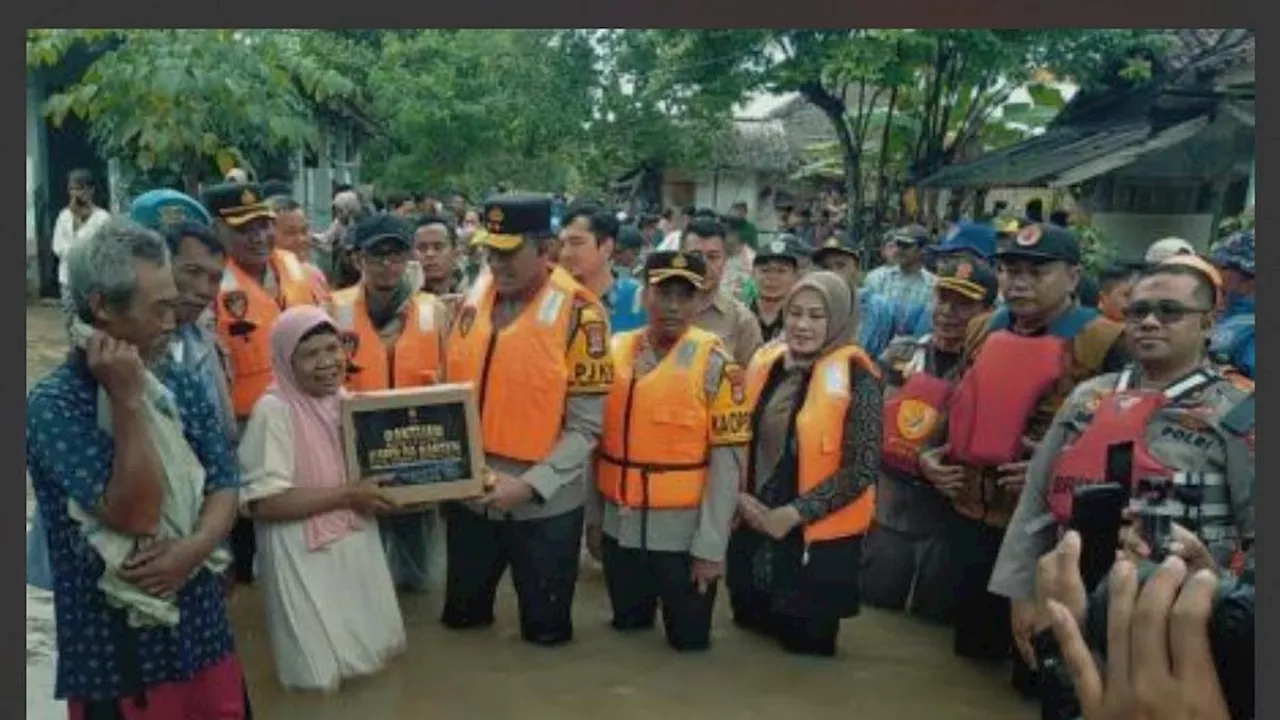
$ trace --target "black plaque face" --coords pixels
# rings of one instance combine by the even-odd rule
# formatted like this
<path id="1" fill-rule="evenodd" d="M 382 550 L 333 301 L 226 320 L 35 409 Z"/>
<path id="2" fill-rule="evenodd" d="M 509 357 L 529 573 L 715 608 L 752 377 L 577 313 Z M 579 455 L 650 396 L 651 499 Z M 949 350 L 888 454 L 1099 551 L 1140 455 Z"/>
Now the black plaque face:
<path id="1" fill-rule="evenodd" d="M 460 401 L 416 407 L 400 407 L 358 410 L 351 415 L 360 477 L 387 476 L 387 487 L 406 487 L 450 483 L 475 478 L 466 420 L 466 405 Z"/>

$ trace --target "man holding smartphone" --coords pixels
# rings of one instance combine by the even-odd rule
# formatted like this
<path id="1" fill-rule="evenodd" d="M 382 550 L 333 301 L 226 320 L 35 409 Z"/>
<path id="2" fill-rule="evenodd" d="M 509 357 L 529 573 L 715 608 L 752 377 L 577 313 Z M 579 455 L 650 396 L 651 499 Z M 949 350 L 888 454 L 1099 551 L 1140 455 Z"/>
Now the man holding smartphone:
<path id="1" fill-rule="evenodd" d="M 1025 486 L 1004 539 L 990 583 L 990 591 L 1013 601 L 1013 631 L 1020 650 L 1031 661 L 1030 639 L 1035 630 L 1035 589 L 1037 560 L 1054 547 L 1063 528 L 1081 522 L 1083 488 L 1115 482 L 1140 500 L 1139 514 L 1149 517 L 1164 517 L 1195 532 L 1221 566 L 1243 571 L 1252 565 L 1254 528 L 1255 434 L 1253 388 L 1250 380 L 1222 374 L 1206 357 L 1206 342 L 1213 329 L 1215 301 L 1222 284 L 1212 266 L 1188 255 L 1150 267 L 1138 276 L 1126 311 L 1126 335 L 1134 363 L 1117 373 L 1108 373 L 1081 384 L 1061 408 L 1030 462 Z M 1143 554 L 1166 552 L 1171 537 L 1132 537 L 1125 545 Z"/>

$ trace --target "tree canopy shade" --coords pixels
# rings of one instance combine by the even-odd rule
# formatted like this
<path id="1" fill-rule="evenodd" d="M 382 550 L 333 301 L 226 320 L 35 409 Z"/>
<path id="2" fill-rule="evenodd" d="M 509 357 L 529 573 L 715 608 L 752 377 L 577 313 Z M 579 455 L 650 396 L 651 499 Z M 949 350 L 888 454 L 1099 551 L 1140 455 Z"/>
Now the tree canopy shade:
<path id="1" fill-rule="evenodd" d="M 1019 140 L 1049 121 L 1064 103 L 1052 80 L 1066 76 L 1085 86 L 1134 43 L 1147 41 L 1152 33 L 1132 30 L 515 30 L 38 30 L 27 33 L 27 67 L 55 66 L 76 43 L 96 48 L 96 56 L 83 75 L 49 97 L 45 110 L 55 124 L 72 112 L 86 119 L 101 150 L 145 170 L 159 168 L 177 174 L 189 186 L 229 162 L 265 163 L 268 157 L 316 146 L 327 123 L 353 123 L 367 132 L 361 175 L 383 187 L 482 192 L 494 186 L 591 192 L 634 167 L 697 166 L 712 161 L 733 128 L 732 109 L 754 92 L 797 92 L 829 121 L 835 141 L 808 160 L 838 169 L 848 192 L 851 225 L 876 223 L 898 191 L 975 148 L 983 151 Z M 1030 101 L 1010 103 L 1016 89 L 1025 87 Z M 1141 74 L 1140 61 L 1127 70 Z"/>
<path id="2" fill-rule="evenodd" d="M 190 190 L 220 158 L 223 165 L 235 158 L 315 145 L 319 137 L 318 112 L 324 105 L 356 96 L 353 82 L 304 51 L 297 32 L 246 30 L 32 30 L 27 36 L 27 65 L 33 68 L 55 65 L 77 42 L 93 47 L 97 56 L 77 82 L 48 97 L 45 112 L 56 126 L 71 112 L 89 121 L 93 138 L 104 154 L 123 158 L 144 172 L 162 167 L 178 173 Z"/>

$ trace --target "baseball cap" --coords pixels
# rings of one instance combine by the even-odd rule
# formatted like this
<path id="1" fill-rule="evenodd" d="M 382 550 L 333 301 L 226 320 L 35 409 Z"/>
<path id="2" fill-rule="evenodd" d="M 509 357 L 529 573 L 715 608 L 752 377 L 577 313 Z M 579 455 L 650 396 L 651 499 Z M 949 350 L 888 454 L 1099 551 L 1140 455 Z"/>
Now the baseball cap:
<path id="1" fill-rule="evenodd" d="M 972 252 L 984 258 L 990 258 L 995 253 L 997 237 L 996 229 L 990 225 L 967 222 L 962 222 L 952 228 L 941 244 L 936 249 L 936 254 L 941 255 L 963 251 Z"/>
<path id="2" fill-rule="evenodd" d="M 999 290 L 997 277 L 991 268 L 980 262 L 971 262 L 966 260 L 941 268 L 937 275 L 937 287 L 954 291 L 969 299 L 981 301 L 989 305 L 994 303 Z"/>
<path id="3" fill-rule="evenodd" d="M 404 249 L 412 248 L 412 241 L 413 229 L 405 220 L 395 215 L 383 212 L 371 215 L 359 221 L 354 228 L 354 244 L 356 248 L 366 251 L 385 241 L 394 241 Z"/>
<path id="4" fill-rule="evenodd" d="M 888 241 L 900 244 L 913 244 L 917 246 L 925 246 L 930 240 L 930 235 L 928 229 L 923 226 L 917 225 L 914 225 L 896 229 L 890 232 Z"/>
<path id="5" fill-rule="evenodd" d="M 532 194 L 513 194 L 494 195 L 484 202 L 483 219 L 485 232 L 476 234 L 471 243 L 503 251 L 510 251 L 522 246 L 526 233 L 549 233 L 553 232 L 552 203 L 548 196 Z"/>
<path id="6" fill-rule="evenodd" d="M 1023 258 L 1038 261 L 1062 261 L 1074 266 L 1080 264 L 1080 252 L 1079 241 L 1073 233 L 1066 229 L 1050 224 L 1030 224 L 1021 229 L 1015 236 L 1000 243 L 996 253 L 996 258 Z"/>
<path id="7" fill-rule="evenodd" d="M 820 263 L 823 256 L 828 253 L 835 252 L 846 254 L 858 259 L 861 255 L 861 250 L 852 234 L 848 232 L 841 232 L 828 237 L 813 253 L 814 262 Z"/>
<path id="8" fill-rule="evenodd" d="M 1175 237 L 1166 237 L 1151 244 L 1148 248 L 1145 255 L 1145 262 L 1152 264 L 1158 263 L 1178 255 L 1195 255 L 1197 250 L 1186 240 Z"/>
<path id="9" fill-rule="evenodd" d="M 148 191 L 135 198 L 130 207 L 129 215 L 133 221 L 148 228 L 160 231 L 184 222 L 193 222 L 208 226 L 213 224 L 209 213 L 195 198 L 172 189 L 157 189 Z"/>
<path id="10" fill-rule="evenodd" d="M 219 219 L 233 227 L 238 227 L 260 218 L 274 219 L 274 214 L 264 200 L 260 187 L 254 183 L 224 183 L 207 188 L 203 194 L 203 203 L 212 217 Z"/>
<path id="11" fill-rule="evenodd" d="M 759 264 L 766 261 L 777 259 L 788 260 L 798 265 L 800 261 L 806 254 L 802 241 L 794 235 L 784 234 L 762 245 L 757 251 L 752 264 Z"/>
<path id="12" fill-rule="evenodd" d="M 1183 265 L 1196 269 L 1205 275 L 1210 281 L 1214 288 L 1216 296 L 1220 296 L 1224 291 L 1224 282 L 1221 274 L 1217 268 L 1207 260 L 1195 254 L 1180 254 L 1168 258 L 1157 264 L 1162 265 Z"/>
<path id="13" fill-rule="evenodd" d="M 656 285 L 667 280 L 677 278 L 685 280 L 699 288 L 703 286 L 706 274 L 706 262 L 700 255 L 674 251 L 655 251 L 648 256 L 645 263 L 643 276 L 646 285 Z"/>

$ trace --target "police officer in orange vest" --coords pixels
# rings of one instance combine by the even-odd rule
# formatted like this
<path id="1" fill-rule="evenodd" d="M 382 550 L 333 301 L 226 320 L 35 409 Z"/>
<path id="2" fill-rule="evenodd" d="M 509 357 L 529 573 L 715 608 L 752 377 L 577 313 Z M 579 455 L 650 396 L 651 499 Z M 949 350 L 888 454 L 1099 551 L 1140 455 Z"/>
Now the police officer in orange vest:
<path id="1" fill-rule="evenodd" d="M 939 431 L 948 401 L 963 368 L 961 358 L 966 329 L 970 321 L 993 308 L 999 290 L 994 271 L 980 261 L 956 259 L 939 269 L 932 312 L 932 332 L 918 339 L 896 339 L 880 359 L 886 380 L 881 471 L 876 490 L 876 523 L 864 542 L 862 583 L 864 599 L 871 605 L 892 610 L 907 610 L 913 615 L 938 622 L 950 621 L 958 579 L 946 534 L 955 512 L 947 499 L 920 474 L 919 454 Z"/>
<path id="2" fill-rule="evenodd" d="M 274 215 L 255 183 L 226 183 L 206 188 L 201 199 L 212 217 L 215 232 L 227 250 L 228 258 L 214 307 L 216 331 L 229 356 L 233 410 L 242 429 L 257 401 L 272 381 L 270 330 L 280 312 L 290 307 L 318 303 L 315 286 L 295 254 L 274 248 Z M 233 530 L 232 539 L 236 578 L 241 582 L 251 582 L 254 543 L 251 521 L 240 519 Z"/>
<path id="3" fill-rule="evenodd" d="M 443 379 L 444 352 L 448 321 L 446 307 L 435 296 L 416 290 L 422 284 L 410 270 L 412 227 L 398 216 L 381 212 L 361 220 L 354 229 L 354 242 L 359 252 L 357 263 L 361 270 L 361 282 L 333 294 L 327 309 L 341 333 L 349 354 L 347 388 L 359 392 L 432 385 Z M 426 590 L 430 540 L 434 515 L 428 508 L 407 508 L 405 513 L 379 517 L 380 532 L 394 582 L 401 589 L 419 592 Z"/>
<path id="4" fill-rule="evenodd" d="M 1226 374 L 1206 357 L 1206 342 L 1213 332 L 1217 278 L 1208 263 L 1175 257 L 1140 272 L 1124 314 L 1135 364 L 1080 384 L 1062 407 L 1031 462 L 1027 484 L 1012 519 L 990 582 L 991 591 L 1014 601 L 1014 632 L 1025 655 L 1033 631 L 1047 628 L 1047 618 L 1037 617 L 1035 597 L 1037 559 L 1052 549 L 1072 519 L 1077 488 L 1112 481 L 1127 468 L 1107 468 L 1115 447 L 1126 448 L 1128 476 L 1123 479 L 1134 499 L 1134 510 L 1170 511 L 1173 522 L 1196 534 L 1222 569 L 1238 562 L 1241 573 L 1252 567 L 1254 528 L 1255 433 L 1253 383 L 1237 374 Z M 1166 549 L 1148 537 L 1139 539 L 1145 551 Z"/>
<path id="5" fill-rule="evenodd" d="M 613 627 L 622 631 L 652 628 L 660 600 L 668 644 L 679 651 L 708 649 L 712 612 L 735 509 L 741 471 L 738 449 L 745 444 L 750 434 L 742 369 L 733 363 L 716 335 L 692 326 L 706 272 L 703 258 L 679 252 L 655 252 L 646 259 L 644 300 L 650 325 L 613 338 L 614 379 L 606 404 L 605 421 L 595 469 L 595 490 L 589 499 L 588 548 L 602 562 L 613 611 Z"/>
<path id="6" fill-rule="evenodd" d="M 1008 600 L 987 592 L 987 585 L 1005 529 L 1026 480 L 1027 462 L 1036 443 L 1043 437 L 1055 413 L 1075 385 L 1099 374 L 1123 368 L 1127 357 L 1121 337 L 1124 327 L 1103 317 L 1096 309 L 1080 307 L 1072 296 L 1081 276 L 1079 240 L 1070 231 L 1050 224 L 1031 224 L 997 246 L 996 261 L 1006 305 L 971 322 L 965 344 L 965 371 L 951 398 L 944 442 L 921 455 L 921 468 L 925 477 L 949 497 L 960 517 L 952 529 L 951 543 L 962 576 L 955 605 L 955 651 L 962 656 L 984 659 L 1005 659 L 1012 650 Z M 1014 673 L 1020 685 L 1025 667 Z"/>
<path id="7" fill-rule="evenodd" d="M 479 502 L 445 504 L 442 510 L 446 522 L 448 566 L 443 624 L 456 629 L 491 625 L 497 583 L 510 565 L 519 604 L 522 639 L 538 645 L 557 645 L 572 639 L 571 611 L 582 543 L 586 476 L 600 432 L 606 396 L 613 381 L 607 316 L 593 294 L 547 259 L 553 237 L 550 198 L 539 195 L 509 194 L 491 197 L 484 206 L 485 231 L 475 239 L 488 253 L 488 271 L 479 277 L 461 304 L 448 341 L 446 375 L 451 382 L 473 383 L 479 404 L 484 450 L 494 483 Z"/>

